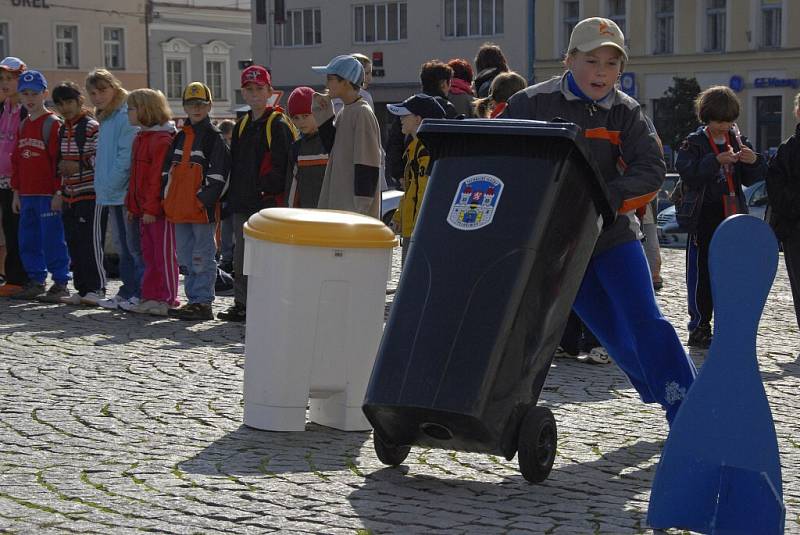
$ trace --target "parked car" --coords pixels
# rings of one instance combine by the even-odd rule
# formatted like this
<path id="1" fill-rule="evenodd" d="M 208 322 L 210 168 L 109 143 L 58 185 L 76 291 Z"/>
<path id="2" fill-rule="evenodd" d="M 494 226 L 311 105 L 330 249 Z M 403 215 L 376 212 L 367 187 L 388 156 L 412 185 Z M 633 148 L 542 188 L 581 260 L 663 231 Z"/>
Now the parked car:
<path id="1" fill-rule="evenodd" d="M 667 173 L 663 184 L 657 195 L 657 205 L 656 214 L 660 213 L 673 204 L 670 198 L 670 196 L 676 185 L 680 177 L 678 173 Z"/>
<path id="2" fill-rule="evenodd" d="M 667 247 L 684 248 L 686 244 L 687 234 L 679 229 L 676 218 L 674 206 L 670 206 L 657 214 L 657 229 L 659 242 L 662 247 Z M 764 219 L 768 202 L 767 190 L 765 181 L 759 181 L 751 186 L 745 187 L 743 191 L 747 205 L 750 214 L 761 219 Z"/>
<path id="3" fill-rule="evenodd" d="M 382 191 L 381 208 L 381 220 L 388 226 L 392 219 L 399 205 L 401 199 L 403 195 L 402 191 L 395 189 L 387 189 Z"/>

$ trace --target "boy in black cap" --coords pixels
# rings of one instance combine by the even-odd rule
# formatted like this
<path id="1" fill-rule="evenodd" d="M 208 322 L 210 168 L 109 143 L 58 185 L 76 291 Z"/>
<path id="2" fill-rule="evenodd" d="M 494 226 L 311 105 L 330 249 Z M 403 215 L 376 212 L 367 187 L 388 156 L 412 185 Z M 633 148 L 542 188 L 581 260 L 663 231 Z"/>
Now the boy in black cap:
<path id="1" fill-rule="evenodd" d="M 393 226 L 401 234 L 402 250 L 401 263 L 405 262 L 408 246 L 422 202 L 428 179 L 430 159 L 429 152 L 417 136 L 417 131 L 424 118 L 441 119 L 445 118 L 445 111 L 434 97 L 424 94 L 417 94 L 398 104 L 387 104 L 390 113 L 399 117 L 403 135 L 413 138 L 405 150 L 403 158 L 404 168 L 402 182 L 404 193 L 393 219 Z"/>

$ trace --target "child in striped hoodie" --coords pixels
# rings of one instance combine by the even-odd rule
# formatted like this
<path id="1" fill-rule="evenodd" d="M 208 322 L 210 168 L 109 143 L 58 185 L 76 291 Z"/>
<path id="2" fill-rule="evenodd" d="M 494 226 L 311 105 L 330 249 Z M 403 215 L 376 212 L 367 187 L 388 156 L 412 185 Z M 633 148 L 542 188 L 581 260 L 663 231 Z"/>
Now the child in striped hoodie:
<path id="1" fill-rule="evenodd" d="M 57 171 L 61 178 L 61 195 L 55 199 L 61 209 L 66 239 L 72 261 L 73 283 L 77 292 L 60 300 L 67 304 L 96 306 L 99 300 L 104 299 L 106 277 L 103 265 L 103 240 L 106 230 L 107 212 L 95 203 L 94 178 L 94 166 L 99 124 L 89 113 L 78 85 L 68 81 L 56 86 L 52 93 L 52 99 L 64 121 L 59 133 L 59 155 Z"/>

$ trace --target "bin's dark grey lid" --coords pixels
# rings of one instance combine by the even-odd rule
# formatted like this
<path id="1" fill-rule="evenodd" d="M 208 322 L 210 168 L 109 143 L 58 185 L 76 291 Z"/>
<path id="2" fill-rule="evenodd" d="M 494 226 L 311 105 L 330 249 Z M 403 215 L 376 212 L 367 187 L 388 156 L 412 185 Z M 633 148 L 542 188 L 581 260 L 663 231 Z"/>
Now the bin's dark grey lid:
<path id="1" fill-rule="evenodd" d="M 425 119 L 419 129 L 419 134 L 440 134 L 457 135 L 461 134 L 474 135 L 502 135 L 567 138 L 573 140 L 579 138 L 581 129 L 573 123 L 510 119 L 470 119 L 458 120 L 436 119 Z"/>

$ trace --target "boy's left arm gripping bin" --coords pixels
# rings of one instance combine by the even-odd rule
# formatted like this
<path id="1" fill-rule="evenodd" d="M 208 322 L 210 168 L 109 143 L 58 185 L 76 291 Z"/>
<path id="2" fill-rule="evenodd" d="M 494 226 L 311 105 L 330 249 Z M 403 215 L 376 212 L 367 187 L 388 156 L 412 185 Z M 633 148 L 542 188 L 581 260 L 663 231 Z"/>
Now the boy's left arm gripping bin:
<path id="1" fill-rule="evenodd" d="M 666 168 L 655 131 L 650 128 L 640 109 L 631 110 L 625 109 L 625 115 L 620 134 L 620 154 L 626 166 L 623 174 L 610 180 L 606 176 L 610 205 L 621 214 L 646 206 L 657 194 L 664 180 Z"/>
<path id="2" fill-rule="evenodd" d="M 280 118 L 276 118 L 272 123 L 272 139 L 269 151 L 271 154 L 271 170 L 265 175 L 260 177 L 261 183 L 261 191 L 268 195 L 278 195 L 284 192 L 286 171 L 288 166 L 289 152 L 290 146 L 293 141 L 293 135 L 291 130 L 287 124 Z"/>
<path id="3" fill-rule="evenodd" d="M 208 209 L 212 208 L 220 199 L 226 188 L 230 170 L 230 152 L 220 133 L 209 129 L 204 135 L 213 136 L 214 140 L 210 150 L 210 154 L 205 155 L 207 159 L 207 167 L 201 188 L 197 195 L 201 203 Z"/>

